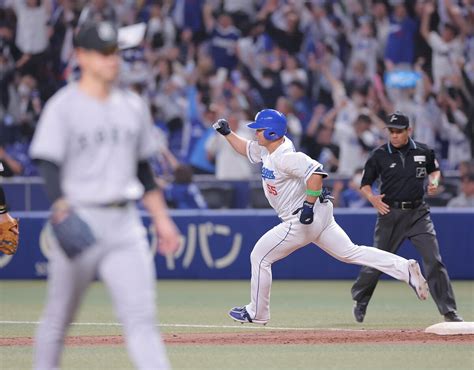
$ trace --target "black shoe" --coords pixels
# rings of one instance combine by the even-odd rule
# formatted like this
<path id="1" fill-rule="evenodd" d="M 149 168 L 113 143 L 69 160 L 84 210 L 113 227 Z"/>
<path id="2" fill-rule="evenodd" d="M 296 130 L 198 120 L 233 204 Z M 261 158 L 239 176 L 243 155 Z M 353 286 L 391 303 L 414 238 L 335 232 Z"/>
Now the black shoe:
<path id="1" fill-rule="evenodd" d="M 361 303 L 355 302 L 353 310 L 353 314 L 356 321 L 360 323 L 362 323 L 364 320 L 365 314 L 366 316 L 367 304 L 365 303 Z"/>
<path id="2" fill-rule="evenodd" d="M 452 311 L 447 313 L 444 315 L 444 320 L 447 322 L 462 322 L 464 321 L 463 318 L 458 315 L 456 311 Z"/>

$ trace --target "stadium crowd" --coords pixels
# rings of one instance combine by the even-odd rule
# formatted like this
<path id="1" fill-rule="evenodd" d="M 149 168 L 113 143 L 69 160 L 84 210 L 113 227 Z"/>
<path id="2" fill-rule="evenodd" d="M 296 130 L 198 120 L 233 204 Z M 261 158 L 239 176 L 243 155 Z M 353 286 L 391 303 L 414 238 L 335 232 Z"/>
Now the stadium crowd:
<path id="1" fill-rule="evenodd" d="M 45 102 L 58 89 L 77 78 L 79 72 L 73 54 L 73 36 L 78 27 L 90 20 L 109 20 L 119 27 L 144 22 L 147 26 L 145 38 L 140 47 L 122 51 L 121 83 L 132 88 L 148 102 L 156 127 L 156 140 L 162 141 L 164 149 L 154 160 L 154 171 L 166 178 L 185 167 L 186 180 L 194 174 L 214 174 L 218 180 L 246 180 L 255 176 L 256 169 L 230 151 L 210 126 L 219 117 L 227 117 L 234 130 L 243 136 L 252 134 L 245 125 L 262 108 L 276 108 L 287 115 L 290 136 L 298 148 L 323 164 L 326 170 L 351 179 L 349 185 L 336 183 L 334 189 L 339 194 L 344 191 L 350 196 L 339 205 L 364 204 L 363 200 L 351 198 L 350 192 L 356 193 L 360 170 L 372 149 L 387 141 L 384 122 L 389 113 L 399 109 L 410 117 L 414 139 L 434 147 L 442 170 L 460 170 L 467 167 L 466 182 L 473 180 L 474 72 L 474 1 L 470 0 L 238 0 L 0 0 L 0 157 L 12 175 L 30 176 L 38 174 L 27 155 L 29 143 Z"/>

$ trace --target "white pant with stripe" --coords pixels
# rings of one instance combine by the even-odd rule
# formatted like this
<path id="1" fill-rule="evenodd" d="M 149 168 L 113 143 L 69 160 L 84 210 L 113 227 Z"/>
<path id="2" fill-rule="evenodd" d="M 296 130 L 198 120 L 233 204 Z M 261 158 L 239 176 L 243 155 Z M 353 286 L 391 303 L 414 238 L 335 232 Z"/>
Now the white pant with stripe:
<path id="1" fill-rule="evenodd" d="M 408 260 L 399 256 L 371 247 L 355 245 L 340 226 L 336 222 L 333 216 L 333 206 L 331 202 L 322 203 L 318 201 L 314 208 L 314 220 L 312 224 L 306 225 L 300 223 L 298 216 L 284 221 L 267 232 L 258 240 L 251 254 L 252 275 L 251 280 L 251 301 L 246 307 L 248 313 L 256 322 L 265 323 L 270 319 L 270 295 L 272 279 L 271 265 L 275 262 L 282 259 L 298 249 L 310 243 L 314 243 L 330 255 L 343 262 L 373 267 L 399 280 L 407 282 L 409 278 L 408 269 Z"/>

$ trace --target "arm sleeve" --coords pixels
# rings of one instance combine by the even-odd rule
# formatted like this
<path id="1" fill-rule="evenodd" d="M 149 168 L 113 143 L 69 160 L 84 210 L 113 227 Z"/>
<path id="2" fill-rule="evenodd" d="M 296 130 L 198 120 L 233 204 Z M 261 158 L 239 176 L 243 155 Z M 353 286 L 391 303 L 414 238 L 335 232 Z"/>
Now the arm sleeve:
<path id="1" fill-rule="evenodd" d="M 60 184 L 60 169 L 58 165 L 52 162 L 45 160 L 37 160 L 36 162 L 39 172 L 45 183 L 45 189 L 48 197 L 52 204 L 59 198 L 63 195 Z"/>
<path id="2" fill-rule="evenodd" d="M 159 189 L 154 178 L 153 172 L 150 164 L 148 161 L 144 160 L 145 161 L 141 161 L 138 163 L 137 172 L 137 177 L 144 187 L 146 193 L 147 192 L 155 189 Z"/>
<path id="3" fill-rule="evenodd" d="M 250 162 L 254 164 L 262 162 L 261 149 L 262 148 L 258 145 L 257 141 L 248 140 L 247 143 L 247 156 Z"/>
<path id="4" fill-rule="evenodd" d="M 132 102 L 133 104 L 137 100 L 137 105 L 139 106 L 141 130 L 139 135 L 137 151 L 138 151 L 138 160 L 140 161 L 147 160 L 158 152 L 158 145 L 156 139 L 155 141 L 156 136 L 154 132 L 155 128 L 153 124 L 153 120 L 148 106 L 146 104 L 142 98 L 134 94 Z"/>
<path id="5" fill-rule="evenodd" d="M 59 166 L 65 158 L 66 150 L 69 144 L 67 128 L 67 121 L 61 118 L 61 102 L 53 97 L 46 105 L 38 123 L 29 151 L 31 159 L 41 159 L 55 163 Z"/>
<path id="6" fill-rule="evenodd" d="M 428 43 L 431 48 L 436 51 L 443 52 L 448 52 L 447 48 L 448 49 L 446 45 L 438 34 L 437 32 L 431 31 L 428 38 Z"/>
<path id="7" fill-rule="evenodd" d="M 280 171 L 294 177 L 304 178 L 306 182 L 312 174 L 319 174 L 324 178 L 328 176 L 326 172 L 323 169 L 323 165 L 301 152 L 293 152 L 285 155 L 279 166 Z"/>
<path id="8" fill-rule="evenodd" d="M 375 152 L 372 152 L 370 156 L 365 165 L 360 187 L 362 187 L 366 185 L 370 185 L 371 186 L 378 176 L 377 166 L 375 156 Z"/>

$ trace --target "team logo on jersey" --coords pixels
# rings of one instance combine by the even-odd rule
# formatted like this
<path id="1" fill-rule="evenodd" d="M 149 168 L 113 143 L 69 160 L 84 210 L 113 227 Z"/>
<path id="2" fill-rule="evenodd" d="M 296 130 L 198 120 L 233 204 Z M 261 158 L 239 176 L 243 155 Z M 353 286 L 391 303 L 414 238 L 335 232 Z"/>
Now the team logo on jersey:
<path id="1" fill-rule="evenodd" d="M 394 168 L 396 166 L 396 162 L 395 162 L 391 163 L 392 164 L 388 167 L 390 168 Z"/>
<path id="2" fill-rule="evenodd" d="M 262 178 L 267 179 L 275 179 L 274 171 L 266 168 L 264 167 L 262 167 L 261 174 L 262 174 Z"/>
<path id="3" fill-rule="evenodd" d="M 416 178 L 422 178 L 426 177 L 427 172 L 425 167 L 417 167 L 416 170 Z"/>

